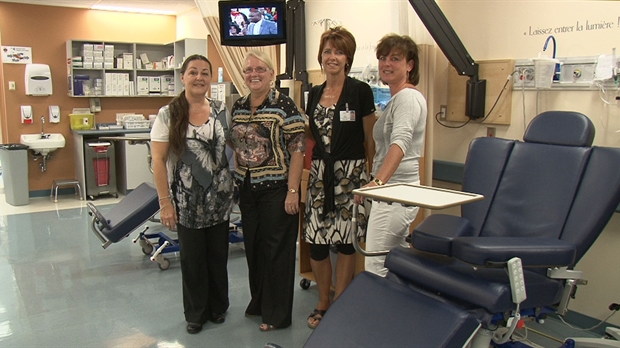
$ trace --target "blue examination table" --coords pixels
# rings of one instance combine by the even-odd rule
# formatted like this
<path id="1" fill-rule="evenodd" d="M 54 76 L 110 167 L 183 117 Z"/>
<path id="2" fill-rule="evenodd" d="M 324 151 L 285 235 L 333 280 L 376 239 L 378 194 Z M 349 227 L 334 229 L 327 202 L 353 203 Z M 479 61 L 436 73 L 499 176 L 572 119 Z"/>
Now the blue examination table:
<path id="1" fill-rule="evenodd" d="M 145 181 L 132 191 L 109 211 L 104 216 L 91 202 L 87 203 L 92 219 L 91 229 L 102 243 L 104 250 L 113 243 L 119 242 L 144 225 L 149 220 L 159 222 L 153 218 L 160 211 L 156 187 L 152 184 Z M 150 255 L 151 261 L 157 262 L 160 269 L 165 270 L 169 268 L 170 262 L 163 254 L 179 251 L 178 239 L 172 238 L 163 232 L 147 233 L 150 227 L 144 226 L 141 232 L 132 242 L 139 243 L 145 255 Z M 236 243 L 243 242 L 242 224 L 239 213 L 232 212 L 229 237 L 230 243 Z"/>
<path id="2" fill-rule="evenodd" d="M 109 211 L 105 216 L 91 203 L 87 203 L 92 219 L 91 229 L 100 240 L 104 249 L 124 239 L 151 219 L 159 212 L 159 205 L 157 191 L 153 184 L 145 182 L 132 191 Z M 139 242 L 144 254 L 151 255 L 151 260 L 158 263 L 159 268 L 163 270 L 168 269 L 171 262 L 161 254 L 179 251 L 178 240 L 172 238 L 163 232 L 147 233 L 149 227 L 145 226 L 134 242 Z"/>

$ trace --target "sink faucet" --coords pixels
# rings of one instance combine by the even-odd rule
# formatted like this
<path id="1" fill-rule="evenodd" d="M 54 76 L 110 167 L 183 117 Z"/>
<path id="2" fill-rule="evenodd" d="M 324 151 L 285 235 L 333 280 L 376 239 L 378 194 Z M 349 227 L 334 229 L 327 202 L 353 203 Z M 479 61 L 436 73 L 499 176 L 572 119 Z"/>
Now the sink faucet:
<path id="1" fill-rule="evenodd" d="M 43 116 L 41 116 L 41 124 L 42 122 L 41 131 L 41 139 L 45 139 L 47 138 L 44 132 L 45 117 Z"/>

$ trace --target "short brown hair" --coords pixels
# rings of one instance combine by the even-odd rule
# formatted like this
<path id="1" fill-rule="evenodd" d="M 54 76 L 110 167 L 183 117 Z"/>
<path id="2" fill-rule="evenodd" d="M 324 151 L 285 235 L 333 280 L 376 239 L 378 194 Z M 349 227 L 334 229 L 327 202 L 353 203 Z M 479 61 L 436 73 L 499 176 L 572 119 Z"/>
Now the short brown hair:
<path id="1" fill-rule="evenodd" d="M 407 62 L 413 61 L 414 65 L 412 70 L 409 72 L 408 81 L 414 85 L 418 84 L 420 79 L 419 68 L 419 49 L 417 44 L 409 36 L 403 35 L 403 36 L 395 34 L 387 34 L 379 42 L 376 48 L 376 55 L 377 59 L 383 56 L 387 56 L 393 51 L 404 55 Z"/>
<path id="2" fill-rule="evenodd" d="M 356 49 L 356 41 L 353 35 L 346 29 L 340 26 L 329 29 L 323 33 L 320 39 L 320 44 L 317 59 L 322 68 L 322 52 L 327 42 L 331 41 L 333 47 L 344 52 L 344 53 L 347 58 L 347 65 L 345 65 L 345 75 L 350 72 Z"/>

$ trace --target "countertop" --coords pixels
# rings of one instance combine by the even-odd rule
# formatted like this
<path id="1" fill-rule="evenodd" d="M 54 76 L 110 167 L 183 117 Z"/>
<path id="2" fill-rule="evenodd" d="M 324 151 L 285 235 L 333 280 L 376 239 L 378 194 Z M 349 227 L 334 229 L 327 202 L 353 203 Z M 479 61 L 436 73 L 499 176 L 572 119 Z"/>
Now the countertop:
<path id="1" fill-rule="evenodd" d="M 71 130 L 72 133 L 84 136 L 101 136 L 110 135 L 127 134 L 146 133 L 150 133 L 151 128 L 142 128 L 138 129 L 123 129 L 101 130 L 97 129 L 83 130 Z"/>

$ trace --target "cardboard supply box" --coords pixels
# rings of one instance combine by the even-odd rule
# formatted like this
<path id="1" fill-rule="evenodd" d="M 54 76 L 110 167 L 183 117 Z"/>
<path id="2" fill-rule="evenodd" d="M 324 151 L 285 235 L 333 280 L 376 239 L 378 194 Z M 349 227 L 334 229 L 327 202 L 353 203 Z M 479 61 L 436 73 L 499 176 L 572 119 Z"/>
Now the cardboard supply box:
<path id="1" fill-rule="evenodd" d="M 137 76 L 137 95 L 148 95 L 149 93 L 149 77 L 147 76 Z"/>
<path id="2" fill-rule="evenodd" d="M 123 60 L 123 68 L 126 69 L 133 69 L 133 64 L 134 60 L 133 55 L 132 53 L 124 53 L 120 56 Z M 140 66 L 137 66 L 137 68 L 140 68 Z"/>
<path id="3" fill-rule="evenodd" d="M 148 56 L 146 53 L 141 53 L 140 55 L 140 59 L 141 59 L 143 64 L 147 64 L 150 63 L 150 59 L 149 61 Z"/>
<path id="4" fill-rule="evenodd" d="M 160 76 L 161 80 L 161 85 L 160 90 L 162 94 L 174 94 L 174 76 L 166 75 Z"/>
<path id="5" fill-rule="evenodd" d="M 149 79 L 149 93 L 160 93 L 161 91 L 161 77 L 159 76 L 150 76 Z"/>

